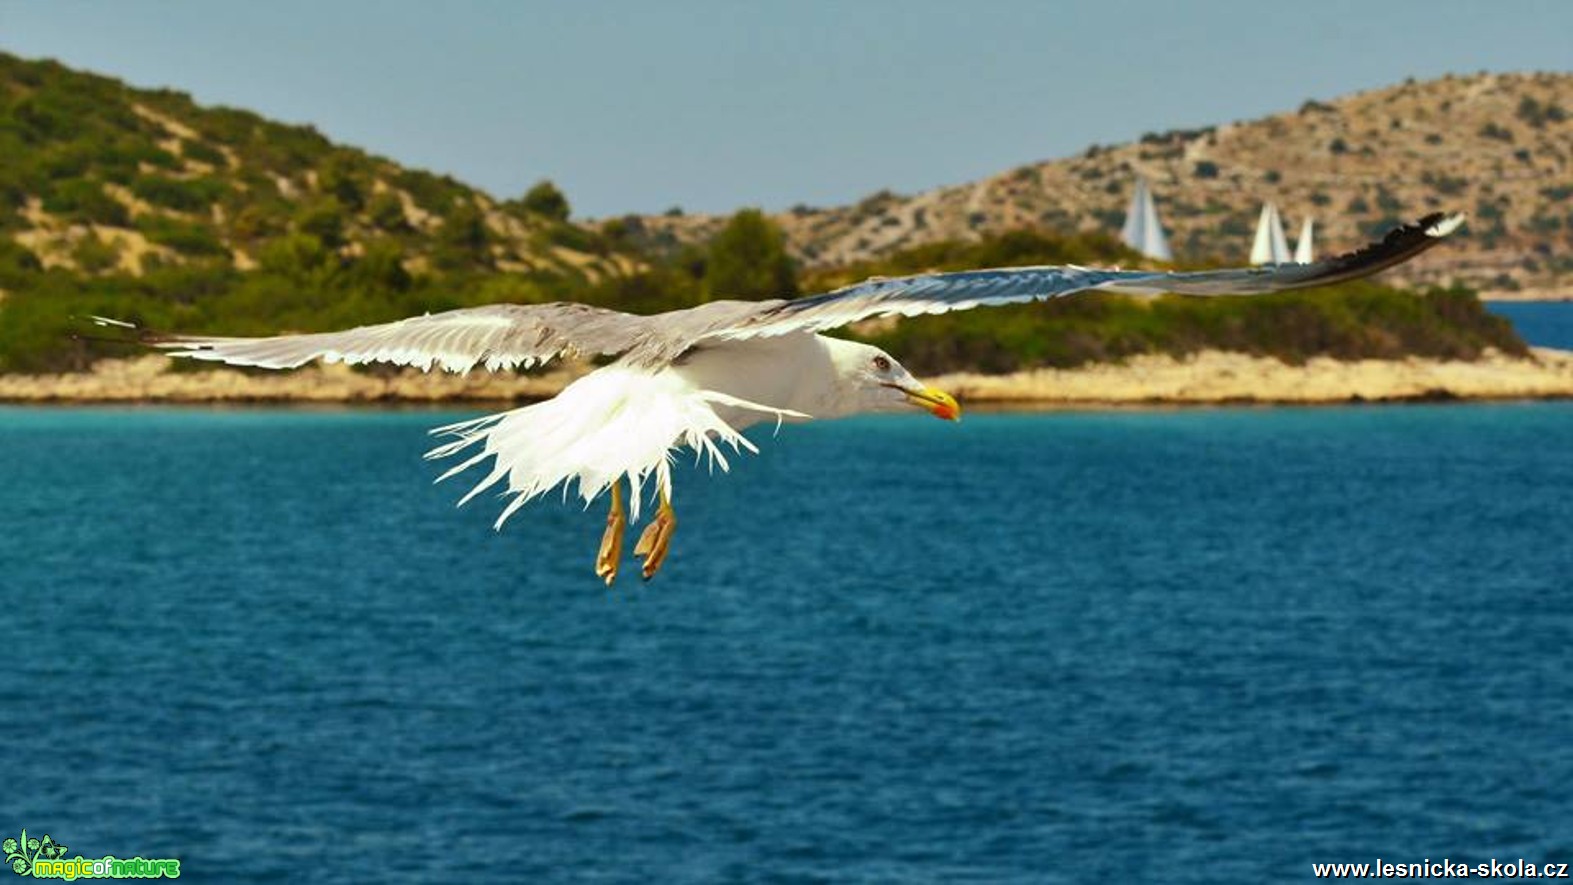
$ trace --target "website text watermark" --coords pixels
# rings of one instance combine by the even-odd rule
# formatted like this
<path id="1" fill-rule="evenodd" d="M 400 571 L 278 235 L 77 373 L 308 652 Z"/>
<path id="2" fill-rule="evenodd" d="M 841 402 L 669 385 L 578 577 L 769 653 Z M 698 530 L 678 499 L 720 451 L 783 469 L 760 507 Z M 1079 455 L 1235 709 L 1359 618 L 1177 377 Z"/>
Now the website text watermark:
<path id="1" fill-rule="evenodd" d="M 1421 862 L 1400 863 L 1384 861 L 1379 857 L 1374 863 L 1312 863 L 1315 878 L 1340 879 L 1373 879 L 1396 878 L 1569 879 L 1569 864 L 1549 862 L 1539 864 L 1521 859 L 1506 862 L 1493 859 L 1488 862 L 1469 863 L 1445 858 L 1437 862 L 1427 858 Z"/>

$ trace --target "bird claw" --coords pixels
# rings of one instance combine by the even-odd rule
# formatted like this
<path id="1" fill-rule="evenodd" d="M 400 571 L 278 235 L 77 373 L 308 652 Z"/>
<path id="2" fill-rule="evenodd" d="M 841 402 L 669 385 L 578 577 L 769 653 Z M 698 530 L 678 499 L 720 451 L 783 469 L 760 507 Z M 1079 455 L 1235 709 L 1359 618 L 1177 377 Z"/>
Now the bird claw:
<path id="1" fill-rule="evenodd" d="M 642 572 L 643 579 L 647 581 L 653 577 L 664 562 L 669 552 L 671 538 L 676 525 L 675 513 L 669 505 L 663 504 L 653 521 L 644 529 L 634 551 L 636 556 L 644 557 Z"/>
<path id="2" fill-rule="evenodd" d="M 621 512 L 608 514 L 607 523 L 596 560 L 595 570 L 597 577 L 602 578 L 607 586 L 611 586 L 615 580 L 618 572 L 619 562 L 622 552 L 624 531 L 626 527 L 626 519 Z"/>
<path id="3" fill-rule="evenodd" d="M 595 570 L 597 577 L 602 578 L 608 587 L 612 585 L 618 573 L 626 525 L 626 517 L 618 490 L 614 487 L 611 507 L 607 515 L 606 526 L 596 559 Z"/>

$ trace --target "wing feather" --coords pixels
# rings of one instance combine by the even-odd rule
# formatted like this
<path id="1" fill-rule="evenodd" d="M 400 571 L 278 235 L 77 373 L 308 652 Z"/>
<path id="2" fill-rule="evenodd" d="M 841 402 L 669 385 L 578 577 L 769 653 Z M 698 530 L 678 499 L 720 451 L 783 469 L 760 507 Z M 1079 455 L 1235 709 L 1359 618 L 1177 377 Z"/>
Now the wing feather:
<path id="1" fill-rule="evenodd" d="M 827 330 L 874 317 L 915 316 L 1043 300 L 1095 289 L 1148 296 L 1167 292 L 1203 296 L 1246 295 L 1316 286 L 1367 276 L 1407 260 L 1432 247 L 1462 224 L 1464 216 L 1435 214 L 1391 231 L 1382 241 L 1320 262 L 1193 272 L 1105 269 L 1064 266 L 1020 267 L 873 279 L 828 293 L 792 301 L 716 301 L 664 314 L 641 316 L 579 304 L 487 305 L 334 332 L 251 338 L 200 336 L 143 336 L 146 343 L 172 351 L 171 356 L 277 369 L 294 368 L 316 359 L 353 364 L 379 362 L 464 373 L 481 364 L 490 371 L 535 367 L 563 355 L 620 355 L 629 364 L 651 366 L 668 363 L 690 349 L 712 342 Z M 100 324 L 125 327 L 120 321 L 95 318 Z"/>
<path id="2" fill-rule="evenodd" d="M 171 356 L 276 369 L 294 368 L 315 360 L 358 364 L 378 362 L 463 373 L 482 363 L 491 371 L 520 367 L 531 368 L 563 355 L 613 355 L 638 347 L 651 335 L 650 318 L 580 304 L 556 303 L 536 305 L 490 305 L 413 317 L 391 323 L 359 327 L 341 331 L 252 338 L 187 335 L 148 335 L 146 343 L 171 351 Z"/>

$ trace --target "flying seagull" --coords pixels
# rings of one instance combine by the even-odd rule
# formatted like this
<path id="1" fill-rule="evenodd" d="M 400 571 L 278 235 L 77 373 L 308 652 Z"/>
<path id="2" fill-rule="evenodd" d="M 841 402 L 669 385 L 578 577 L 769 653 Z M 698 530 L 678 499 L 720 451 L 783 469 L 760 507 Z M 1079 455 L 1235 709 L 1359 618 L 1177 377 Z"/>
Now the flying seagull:
<path id="1" fill-rule="evenodd" d="M 146 335 L 143 340 L 177 357 L 275 369 L 293 369 L 314 360 L 355 364 L 379 362 L 464 373 L 480 365 L 489 371 L 532 369 L 562 356 L 615 357 L 544 402 L 433 429 L 448 440 L 425 454 L 429 460 L 465 456 L 437 480 L 445 480 L 491 459 L 490 469 L 458 503 L 502 484 L 501 495 L 512 497 L 496 520 L 498 530 L 521 506 L 558 486 L 576 485 L 587 506 L 604 491 L 610 491 L 610 508 L 594 572 L 609 585 L 617 577 L 628 519 L 638 520 L 643 488 L 652 479 L 660 506 L 634 547 L 647 581 L 665 562 L 676 523 L 670 465 L 677 450 L 685 447 L 727 469 L 724 449 L 758 451 L 740 431 L 761 421 L 790 422 L 921 408 L 940 418 L 958 421 L 961 411 L 954 397 L 923 384 L 888 354 L 873 346 L 824 336 L 819 333 L 875 317 L 907 317 L 1049 299 L 1091 290 L 1141 295 L 1248 295 L 1322 285 L 1363 277 L 1410 259 L 1436 244 L 1463 223 L 1463 215 L 1432 214 L 1356 251 L 1314 263 L 1188 272 L 1047 266 L 992 269 L 873 279 L 816 296 L 794 300 L 718 301 L 647 317 L 574 303 L 479 306 L 335 332 L 257 338 Z"/>

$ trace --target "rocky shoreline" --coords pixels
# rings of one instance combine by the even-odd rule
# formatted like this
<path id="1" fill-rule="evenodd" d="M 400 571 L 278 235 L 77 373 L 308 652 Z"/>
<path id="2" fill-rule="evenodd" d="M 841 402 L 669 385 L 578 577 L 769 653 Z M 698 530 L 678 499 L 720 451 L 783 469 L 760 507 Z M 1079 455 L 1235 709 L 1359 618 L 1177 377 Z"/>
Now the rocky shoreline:
<path id="1" fill-rule="evenodd" d="M 1120 363 L 991 375 L 957 373 L 926 379 L 965 402 L 1036 406 L 1212 405 L 1229 403 L 1306 404 L 1462 399 L 1484 400 L 1573 398 L 1573 352 L 1538 348 L 1527 359 L 1491 353 L 1473 363 L 1425 359 L 1341 361 L 1319 357 L 1299 366 L 1238 353 L 1210 351 L 1186 357 L 1139 356 Z M 359 372 L 335 364 L 282 373 L 223 368 L 197 371 L 176 369 L 165 356 L 103 361 L 91 372 L 44 376 L 0 375 L 0 403 L 361 403 L 522 402 L 550 397 L 586 369 L 570 365 L 540 375 L 454 375 L 413 371 Z"/>
<path id="2" fill-rule="evenodd" d="M 1019 403 L 1025 405 L 1137 405 L 1141 404 L 1212 405 L 1228 403 L 1317 404 L 1435 400 L 1573 399 L 1573 352 L 1535 347 L 1528 359 L 1492 352 L 1473 362 L 1426 359 L 1340 361 L 1328 358 L 1312 359 L 1301 365 L 1290 365 L 1273 358 L 1212 350 L 1187 357 L 1139 356 L 1118 364 L 1100 364 L 1063 370 L 1047 369 L 996 376 L 953 374 L 932 380 L 965 402 Z"/>

